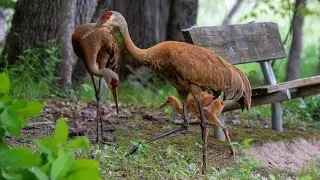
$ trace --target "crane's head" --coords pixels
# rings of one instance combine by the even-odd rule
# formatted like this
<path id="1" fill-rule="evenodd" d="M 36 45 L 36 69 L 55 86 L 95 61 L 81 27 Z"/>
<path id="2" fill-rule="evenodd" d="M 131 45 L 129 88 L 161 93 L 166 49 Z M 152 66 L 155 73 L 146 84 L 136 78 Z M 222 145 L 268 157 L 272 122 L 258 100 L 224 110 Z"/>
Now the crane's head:
<path id="1" fill-rule="evenodd" d="M 117 114 L 119 113 L 118 102 L 118 91 L 119 81 L 119 77 L 115 72 L 110 69 L 106 68 L 103 72 L 103 76 L 105 80 L 113 95 L 114 101 L 116 106 Z"/>
<path id="2" fill-rule="evenodd" d="M 127 26 L 126 20 L 125 19 L 119 12 L 115 11 L 105 11 L 100 17 L 93 30 L 92 30 L 83 36 L 82 39 L 83 39 L 89 35 L 97 29 L 97 28 L 104 27 L 114 28 L 115 27 L 121 30 L 121 29 L 125 29 Z"/>
<path id="3" fill-rule="evenodd" d="M 177 100 L 174 96 L 170 96 L 166 99 L 168 100 L 162 104 L 159 108 L 162 108 L 167 105 L 174 105 L 174 104 Z"/>

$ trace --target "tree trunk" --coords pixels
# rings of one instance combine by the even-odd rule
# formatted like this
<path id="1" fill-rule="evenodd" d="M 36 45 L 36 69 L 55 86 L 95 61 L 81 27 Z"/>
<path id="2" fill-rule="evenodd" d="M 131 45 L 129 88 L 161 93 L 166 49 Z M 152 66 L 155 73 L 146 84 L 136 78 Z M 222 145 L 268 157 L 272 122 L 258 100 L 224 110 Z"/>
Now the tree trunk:
<path id="1" fill-rule="evenodd" d="M 184 41 L 184 38 L 181 32 L 182 29 L 188 28 L 196 24 L 196 20 L 198 5 L 198 0 L 171 0 L 169 16 L 167 30 L 167 40 Z"/>
<path id="2" fill-rule="evenodd" d="M 40 47 L 50 45 L 59 45 L 61 48 L 62 61 L 58 64 L 56 72 L 56 84 L 62 87 L 71 85 L 71 77 L 73 68 L 75 64 L 75 56 L 73 52 L 71 41 L 71 35 L 76 25 L 82 23 L 86 23 L 90 21 L 96 5 L 96 0 L 72 0 L 68 1 L 62 0 L 54 0 L 49 2 L 45 1 L 37 0 L 30 1 L 26 0 L 18 0 L 15 9 L 15 13 L 13 17 L 11 29 L 6 39 L 3 55 L 7 55 L 9 64 L 14 64 L 17 56 L 21 54 L 28 46 Z"/>
<path id="3" fill-rule="evenodd" d="M 75 63 L 75 56 L 73 52 L 71 40 L 71 36 L 73 31 L 75 28 L 75 20 L 76 4 L 76 0 L 69 0 L 67 1 L 63 1 L 61 12 L 61 15 L 63 20 L 61 23 L 61 27 L 59 31 L 58 37 L 58 41 L 61 47 L 61 57 L 62 57 L 60 62 L 57 66 L 56 73 L 55 85 L 58 87 L 66 87 L 71 86 L 72 82 L 71 80 L 73 67 Z"/>
<path id="4" fill-rule="evenodd" d="M 4 9 L 2 8 L 0 8 L 0 44 L 2 44 L 4 40 L 5 36 L 5 26 L 6 22 L 4 13 Z"/>
<path id="5" fill-rule="evenodd" d="M 227 16 L 225 17 L 222 23 L 223 25 L 227 25 L 230 24 L 231 21 L 233 17 L 236 13 L 241 5 L 243 1 L 244 0 L 236 0 L 236 3 L 234 5 L 231 9 Z"/>
<path id="6" fill-rule="evenodd" d="M 49 44 L 56 43 L 60 28 L 62 28 L 61 23 L 60 25 L 61 20 L 60 13 L 62 8 L 62 4 L 63 0 L 55 0 L 50 3 L 40 0 L 35 0 L 31 1 L 27 0 L 18 0 L 16 4 L 15 11 L 12 21 L 12 25 L 10 31 L 7 36 L 5 41 L 5 45 L 3 55 L 7 55 L 8 57 L 9 64 L 14 64 L 17 56 L 23 52 L 27 46 L 43 46 Z"/>
<path id="7" fill-rule="evenodd" d="M 304 18 L 303 14 L 300 12 L 301 8 L 305 8 L 306 6 L 306 0 L 296 0 L 295 3 L 295 9 L 296 13 L 294 13 L 295 15 L 292 20 L 292 40 L 289 55 L 289 60 L 287 65 L 287 69 L 286 80 L 287 81 L 293 80 L 298 78 L 299 67 L 301 55 L 302 47 L 302 30 Z"/>

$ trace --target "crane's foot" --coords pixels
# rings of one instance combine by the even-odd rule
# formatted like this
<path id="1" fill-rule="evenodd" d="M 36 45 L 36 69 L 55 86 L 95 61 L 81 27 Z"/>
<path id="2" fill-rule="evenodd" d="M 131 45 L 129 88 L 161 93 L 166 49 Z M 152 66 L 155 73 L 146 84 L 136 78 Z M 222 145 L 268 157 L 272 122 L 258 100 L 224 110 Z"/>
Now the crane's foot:
<path id="1" fill-rule="evenodd" d="M 98 144 L 111 144 L 115 141 L 114 140 L 113 138 L 99 137 L 100 138 L 96 138 L 95 142 Z"/>

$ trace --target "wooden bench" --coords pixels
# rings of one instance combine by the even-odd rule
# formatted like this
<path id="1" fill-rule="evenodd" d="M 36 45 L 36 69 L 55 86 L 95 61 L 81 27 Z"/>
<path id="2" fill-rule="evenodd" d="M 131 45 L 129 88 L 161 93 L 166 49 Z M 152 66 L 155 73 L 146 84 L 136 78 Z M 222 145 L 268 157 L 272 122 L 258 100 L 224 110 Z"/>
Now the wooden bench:
<path id="1" fill-rule="evenodd" d="M 308 96 L 318 94 L 320 94 L 320 76 L 318 76 L 290 81 L 278 84 L 271 65 L 268 61 L 285 58 L 286 55 L 280 36 L 277 24 L 270 22 L 264 22 L 262 23 L 254 23 L 234 25 L 203 27 L 194 27 L 182 30 L 186 42 L 201 46 L 213 50 L 232 64 L 240 64 L 257 62 L 260 63 L 265 80 L 268 85 L 252 89 L 252 107 L 254 106 L 271 103 L 272 117 L 272 129 L 280 132 L 283 131 L 282 122 L 282 111 L 281 102 L 289 99 Z M 236 102 L 230 102 L 226 104 L 223 112 L 235 110 L 241 108 Z M 220 135 L 221 130 L 216 129 Z M 223 139 L 221 135 L 218 139 Z"/>

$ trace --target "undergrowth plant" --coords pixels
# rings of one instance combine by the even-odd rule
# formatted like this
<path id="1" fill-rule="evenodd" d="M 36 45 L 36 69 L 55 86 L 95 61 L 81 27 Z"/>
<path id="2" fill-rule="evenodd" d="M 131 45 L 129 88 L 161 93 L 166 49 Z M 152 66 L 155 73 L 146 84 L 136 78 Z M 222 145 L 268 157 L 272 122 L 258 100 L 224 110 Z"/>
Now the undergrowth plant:
<path id="1" fill-rule="evenodd" d="M 89 140 L 85 137 L 81 137 L 68 141 L 68 128 L 66 122 L 62 119 L 57 120 L 56 128 L 53 136 L 50 136 L 43 139 L 36 140 L 35 143 L 40 153 L 36 153 L 25 147 L 9 147 L 5 142 L 5 136 L 12 136 L 16 137 L 20 136 L 22 128 L 27 124 L 26 117 L 35 117 L 42 111 L 43 106 L 40 102 L 11 99 L 8 94 L 10 87 L 9 79 L 5 73 L 0 73 L 0 148 L 0 179 L 15 179 L 13 180 L 26 179 L 54 180 L 59 179 L 100 179 L 100 175 L 98 170 L 99 166 L 97 161 L 88 159 L 74 159 L 73 155 L 75 149 L 89 150 Z"/>
<path id="2" fill-rule="evenodd" d="M 48 46 L 50 47 L 34 48 L 28 47 L 17 59 L 13 65 L 7 65 L 6 70 L 9 77 L 11 77 L 11 85 L 16 88 L 10 89 L 10 93 L 13 97 L 27 99 L 36 99 L 43 98 L 44 95 L 49 94 L 50 87 L 53 79 L 56 66 L 59 61 L 59 57 L 60 51 L 58 47 L 54 46 Z M 6 56 L 2 58 L 6 63 Z"/>

